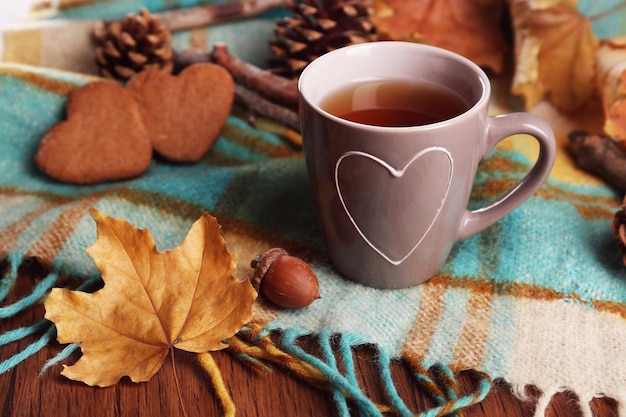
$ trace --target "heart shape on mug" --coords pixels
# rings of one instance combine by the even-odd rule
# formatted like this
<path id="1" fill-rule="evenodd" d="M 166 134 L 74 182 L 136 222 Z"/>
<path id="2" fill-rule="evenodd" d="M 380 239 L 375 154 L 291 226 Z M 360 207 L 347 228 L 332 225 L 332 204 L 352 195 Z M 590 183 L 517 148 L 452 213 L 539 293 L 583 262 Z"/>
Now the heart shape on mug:
<path id="1" fill-rule="evenodd" d="M 227 70 L 218 65 L 210 63 L 193 64 L 175 76 L 156 70 L 148 70 L 140 72 L 132 78 L 127 85 L 127 90 L 131 92 L 140 106 L 143 120 L 151 139 L 154 150 L 169 160 L 181 162 L 195 162 L 201 159 L 218 137 L 229 116 L 234 98 L 234 80 Z"/>
<path id="2" fill-rule="evenodd" d="M 361 237 L 370 247 L 391 264 L 398 265 L 405 261 L 419 246 L 435 224 L 447 199 L 453 175 L 453 158 L 448 149 L 436 145 L 421 150 L 414 155 L 400 168 L 395 168 L 385 161 L 371 154 L 359 151 L 348 151 L 339 157 L 335 166 L 335 185 L 341 203 L 349 219 Z M 430 189 L 427 196 L 415 194 L 421 182 L 428 182 Z M 388 228 L 388 222 L 393 222 L 396 226 Z"/>

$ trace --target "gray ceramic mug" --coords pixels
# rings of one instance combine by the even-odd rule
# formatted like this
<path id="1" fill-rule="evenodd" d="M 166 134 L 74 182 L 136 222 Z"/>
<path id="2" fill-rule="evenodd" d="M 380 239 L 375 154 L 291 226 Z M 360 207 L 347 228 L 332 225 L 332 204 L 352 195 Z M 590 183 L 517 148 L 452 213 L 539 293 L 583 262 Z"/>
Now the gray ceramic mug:
<path id="1" fill-rule="evenodd" d="M 513 113 L 488 117 L 490 84 L 487 76 L 477 65 L 458 55 L 436 47 L 404 42 L 373 42 L 342 48 L 326 54 L 309 64 L 299 79 L 301 125 L 308 174 L 315 194 L 318 213 L 327 250 L 332 263 L 344 277 L 367 286 L 383 288 L 403 288 L 421 283 L 436 275 L 445 262 L 454 243 L 472 236 L 499 220 L 527 199 L 544 183 L 554 164 L 556 149 L 553 132 L 545 121 L 529 113 Z M 466 101 L 468 109 L 453 118 L 423 125 L 402 127 L 383 127 L 349 121 L 323 110 L 320 106 L 330 94 L 353 83 L 388 79 L 427 82 L 456 91 Z M 539 142 L 539 156 L 533 168 L 522 181 L 510 191 L 486 207 L 474 210 L 466 209 L 480 159 L 486 158 L 497 143 L 513 134 L 529 134 Z"/>

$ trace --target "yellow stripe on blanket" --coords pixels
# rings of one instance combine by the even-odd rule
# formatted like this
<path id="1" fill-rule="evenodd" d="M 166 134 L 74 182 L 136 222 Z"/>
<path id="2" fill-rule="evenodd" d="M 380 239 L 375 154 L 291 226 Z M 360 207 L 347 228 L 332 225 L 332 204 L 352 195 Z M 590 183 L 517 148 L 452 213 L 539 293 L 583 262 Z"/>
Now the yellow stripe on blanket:
<path id="1" fill-rule="evenodd" d="M 95 54 L 91 34 L 94 22 L 93 20 L 54 20 L 50 21 L 37 21 L 21 22 L 17 25 L 12 25 L 5 27 L 3 33 L 4 47 L 2 61 L 44 67 L 48 67 L 63 70 L 88 74 L 96 74 Z"/>

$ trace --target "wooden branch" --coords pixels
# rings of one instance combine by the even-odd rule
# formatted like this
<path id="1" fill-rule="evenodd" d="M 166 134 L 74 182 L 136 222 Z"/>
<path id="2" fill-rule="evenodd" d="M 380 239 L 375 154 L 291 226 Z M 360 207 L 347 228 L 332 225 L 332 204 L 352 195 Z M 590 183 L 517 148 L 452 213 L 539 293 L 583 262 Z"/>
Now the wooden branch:
<path id="1" fill-rule="evenodd" d="M 186 50 L 176 54 L 174 58 L 175 69 L 176 73 L 193 64 L 211 62 L 222 66 L 229 71 L 237 83 L 242 85 L 256 92 L 268 100 L 272 102 L 280 104 L 295 110 L 298 105 L 298 95 L 297 82 L 272 73 L 271 71 L 263 70 L 245 61 L 240 59 L 229 53 L 226 45 L 222 43 L 216 43 L 211 53 L 207 53 L 201 50 Z"/>
<path id="2" fill-rule="evenodd" d="M 295 132 L 300 133 L 299 116 L 296 110 L 298 105 L 298 91 L 296 82 L 259 68 L 230 54 L 225 43 L 216 43 L 211 54 L 201 50 L 187 50 L 176 54 L 174 58 L 175 71 L 178 72 L 193 64 L 210 62 L 224 67 L 233 77 L 236 83 L 235 92 L 235 101 L 245 107 L 250 113 L 249 122 L 254 126 L 256 114 L 266 117 L 282 124 Z"/>
<path id="3" fill-rule="evenodd" d="M 247 89 L 239 85 L 235 85 L 235 102 L 244 106 L 250 113 L 250 118 L 249 122 L 254 125 L 256 115 L 260 115 L 271 119 L 278 122 L 295 131 L 300 133 L 299 117 L 298 113 L 289 109 L 271 102 L 261 97 L 254 92 Z"/>
<path id="4" fill-rule="evenodd" d="M 261 13 L 272 8 L 280 6 L 285 4 L 285 0 L 235 0 L 217 4 L 177 9 L 154 14 L 154 16 L 158 16 L 170 31 L 175 31 L 207 26 L 213 24 L 250 17 Z"/>
<path id="5" fill-rule="evenodd" d="M 571 155 L 576 163 L 581 169 L 598 176 L 610 185 L 621 192 L 626 193 L 626 153 L 619 142 L 610 137 L 597 135 L 582 131 L 575 131 L 569 134 L 569 150 Z"/>
<path id="6" fill-rule="evenodd" d="M 262 96 L 271 101 L 295 109 L 298 105 L 298 90 L 296 82 L 281 76 L 276 75 L 269 71 L 261 69 L 253 65 L 230 54 L 226 44 L 222 43 L 216 43 L 210 55 L 210 61 L 220 65 L 229 71 L 237 83 L 241 84 L 258 93 Z"/>
<path id="7" fill-rule="evenodd" d="M 201 63 L 205 63 L 212 62 L 210 54 L 204 50 L 200 49 L 188 49 L 175 54 L 173 58 L 174 62 L 174 71 L 177 73 L 181 71 L 187 67 L 194 64 Z"/>

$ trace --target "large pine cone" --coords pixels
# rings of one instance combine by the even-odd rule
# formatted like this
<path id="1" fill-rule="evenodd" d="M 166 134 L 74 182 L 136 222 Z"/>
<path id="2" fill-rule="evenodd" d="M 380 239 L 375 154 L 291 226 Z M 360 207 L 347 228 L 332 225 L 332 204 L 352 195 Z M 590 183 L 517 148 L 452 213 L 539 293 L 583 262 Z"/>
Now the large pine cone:
<path id="1" fill-rule="evenodd" d="M 96 23 L 93 34 L 96 45 L 96 61 L 101 77 L 126 81 L 138 72 L 147 69 L 156 69 L 171 73 L 173 69 L 173 51 L 170 44 L 171 33 L 158 17 L 151 15 L 148 10 L 142 9 L 139 15 L 132 13 L 122 20 L 105 23 L 101 22 Z"/>
<path id="2" fill-rule="evenodd" d="M 293 79 L 297 79 L 305 67 L 316 58 L 332 50 L 349 45 L 377 40 L 375 25 L 371 21 L 372 9 L 366 5 L 364 0 L 300 0 L 297 4 L 290 0 L 287 5 L 294 15 L 277 21 L 274 32 L 276 37 L 269 42 L 273 57 L 269 60 L 269 67 L 277 74 Z"/>

